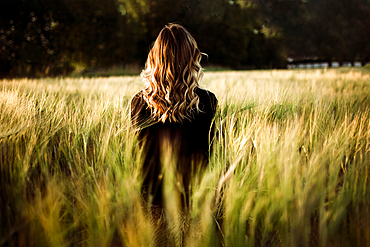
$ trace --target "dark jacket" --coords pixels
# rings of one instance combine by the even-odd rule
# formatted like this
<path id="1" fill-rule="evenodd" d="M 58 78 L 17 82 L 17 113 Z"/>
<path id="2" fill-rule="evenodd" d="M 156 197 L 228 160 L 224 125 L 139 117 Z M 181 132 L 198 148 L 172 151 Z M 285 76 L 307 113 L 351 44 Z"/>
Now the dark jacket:
<path id="1" fill-rule="evenodd" d="M 182 186 L 182 193 L 186 196 L 181 200 L 184 205 L 188 204 L 188 194 L 190 190 L 191 180 L 196 175 L 208 164 L 210 146 L 210 142 L 213 138 L 213 130 L 212 126 L 217 107 L 217 99 L 213 93 L 203 89 L 198 88 L 194 91 L 199 97 L 199 107 L 201 111 L 193 114 L 191 121 L 185 120 L 181 123 L 160 122 L 152 116 L 151 111 L 146 102 L 144 101 L 142 91 L 135 95 L 131 102 L 131 118 L 132 124 L 137 132 L 140 145 L 143 149 L 142 162 L 142 174 L 143 178 L 142 193 L 147 202 L 162 207 L 163 202 L 162 193 L 162 179 L 165 173 L 165 170 L 169 168 L 167 163 L 175 163 L 176 176 L 178 181 L 175 181 Z"/>

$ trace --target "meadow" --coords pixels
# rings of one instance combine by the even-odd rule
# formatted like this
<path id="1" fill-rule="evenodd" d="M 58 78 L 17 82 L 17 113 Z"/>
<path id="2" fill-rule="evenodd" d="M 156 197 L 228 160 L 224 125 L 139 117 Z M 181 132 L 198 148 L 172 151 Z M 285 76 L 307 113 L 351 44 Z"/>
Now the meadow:
<path id="1" fill-rule="evenodd" d="M 200 246 L 370 246 L 370 70 L 365 68 L 339 69 L 206 72 L 201 85 L 215 93 L 219 101 L 219 111 L 215 119 L 216 134 L 208 167 L 191 195 L 191 209 L 188 215 L 182 216 L 169 206 L 169 217 L 173 217 L 165 235 L 171 245 Z M 143 208 L 140 195 L 140 174 L 139 170 L 140 150 L 130 123 L 130 100 L 143 86 L 139 76 L 98 78 L 57 78 L 0 80 L 0 246 L 151 246 L 160 245 L 161 237 L 156 234 L 155 224 Z M 180 234 L 185 228 L 187 234 Z"/>

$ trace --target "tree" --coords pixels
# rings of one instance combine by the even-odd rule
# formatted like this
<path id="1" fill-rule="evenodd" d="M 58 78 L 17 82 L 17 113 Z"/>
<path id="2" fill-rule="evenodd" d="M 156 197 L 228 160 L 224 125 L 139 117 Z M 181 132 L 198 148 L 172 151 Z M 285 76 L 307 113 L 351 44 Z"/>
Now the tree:
<path id="1" fill-rule="evenodd" d="M 0 33 L 2 34 L 0 42 L 1 51 L 0 56 L 0 76 L 9 74 L 34 76 L 44 74 L 52 74 L 58 70 L 68 70 L 70 67 L 67 61 L 63 58 L 63 51 L 59 44 L 60 40 L 58 33 L 58 27 L 59 23 L 58 18 L 55 14 L 57 7 L 60 9 L 56 1 L 51 2 L 43 0 L 38 1 L 38 5 L 33 1 L 20 1 L 10 0 L 1 2 L 0 8 L 1 12 Z"/>
<path id="2" fill-rule="evenodd" d="M 250 1 L 229 0 L 119 0 L 8 0 L 0 2 L 0 76 L 44 76 L 65 75 L 72 71 L 73 67 L 80 64 L 88 68 L 97 67 L 108 67 L 116 64 L 143 63 L 146 58 L 150 44 L 154 41 L 162 27 L 169 22 L 175 22 L 183 24 L 195 37 L 201 50 L 209 55 L 209 63 L 227 66 L 234 68 L 262 68 L 283 67 L 284 61 L 283 36 L 271 26 L 265 25 L 257 5 Z"/>
<path id="3" fill-rule="evenodd" d="M 272 0 L 255 0 L 259 5 L 265 21 L 266 25 L 282 31 L 285 38 L 286 55 L 298 59 L 310 59 L 350 61 L 357 60 L 365 61 L 370 59 L 370 29 L 367 27 L 370 22 L 370 2 L 365 0 L 294 0 L 290 1 Z"/>

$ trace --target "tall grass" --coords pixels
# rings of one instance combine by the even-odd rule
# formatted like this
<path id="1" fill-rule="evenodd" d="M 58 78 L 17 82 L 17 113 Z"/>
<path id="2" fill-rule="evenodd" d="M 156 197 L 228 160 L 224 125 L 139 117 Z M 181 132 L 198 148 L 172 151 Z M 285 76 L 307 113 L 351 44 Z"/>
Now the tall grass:
<path id="1" fill-rule="evenodd" d="M 370 246 L 370 74 L 366 71 L 349 69 L 343 70 L 266 71 L 236 72 L 210 72 L 205 74 L 203 85 L 215 93 L 219 99 L 220 109 L 215 120 L 216 134 L 209 166 L 193 190 L 190 213 L 181 216 L 168 198 L 167 219 L 154 219 L 142 205 L 140 193 L 140 153 L 134 133 L 130 126 L 129 111 L 130 98 L 143 86 L 139 77 L 82 78 L 4 80 L 0 82 L 0 207 L 0 246 L 154 246 L 163 244 L 193 246 Z M 167 185 L 165 194 L 172 195 Z"/>

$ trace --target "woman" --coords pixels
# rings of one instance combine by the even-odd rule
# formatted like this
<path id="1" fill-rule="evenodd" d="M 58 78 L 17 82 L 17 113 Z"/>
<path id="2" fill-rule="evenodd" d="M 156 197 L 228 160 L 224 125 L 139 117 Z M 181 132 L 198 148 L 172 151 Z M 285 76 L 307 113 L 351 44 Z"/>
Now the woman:
<path id="1" fill-rule="evenodd" d="M 138 133 L 138 138 L 143 150 L 142 177 L 143 175 L 142 194 L 148 205 L 162 208 L 172 200 L 176 200 L 176 196 L 168 195 L 172 198 L 165 201 L 164 191 L 168 186 L 172 186 L 179 196 L 178 200 L 182 207 L 188 207 L 191 182 L 208 163 L 210 141 L 213 137 L 213 132 L 211 127 L 217 106 L 217 100 L 214 94 L 198 87 L 203 75 L 200 63 L 201 54 L 194 39 L 185 28 L 177 24 L 169 24 L 162 29 L 149 53 L 145 67 L 141 74 L 142 78 L 145 83 L 145 88 L 135 95 L 131 102 L 131 118 L 132 124 Z M 173 171 L 172 175 L 168 175 L 168 171 Z M 167 181 L 164 187 L 163 180 Z"/>

